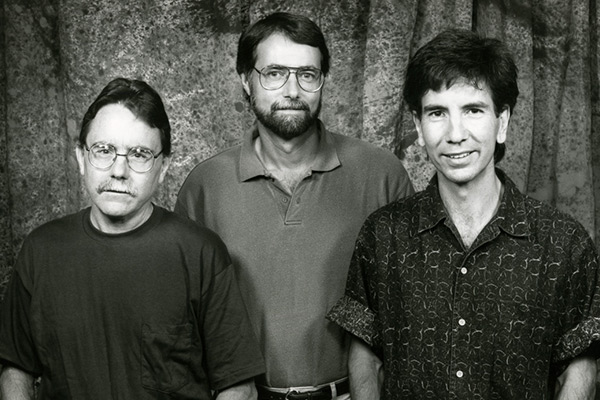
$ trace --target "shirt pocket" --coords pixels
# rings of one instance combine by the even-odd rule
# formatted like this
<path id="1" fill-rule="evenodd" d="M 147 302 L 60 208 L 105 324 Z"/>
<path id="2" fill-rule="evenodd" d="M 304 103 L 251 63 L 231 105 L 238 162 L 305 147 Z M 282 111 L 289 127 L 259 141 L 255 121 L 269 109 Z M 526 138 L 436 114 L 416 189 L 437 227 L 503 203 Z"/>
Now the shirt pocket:
<path id="1" fill-rule="evenodd" d="M 192 337 L 193 329 L 191 324 L 175 325 L 155 325 L 143 324 L 142 329 L 142 384 L 145 388 L 165 392 L 175 392 L 188 383 L 190 378 L 190 361 L 192 349 Z"/>

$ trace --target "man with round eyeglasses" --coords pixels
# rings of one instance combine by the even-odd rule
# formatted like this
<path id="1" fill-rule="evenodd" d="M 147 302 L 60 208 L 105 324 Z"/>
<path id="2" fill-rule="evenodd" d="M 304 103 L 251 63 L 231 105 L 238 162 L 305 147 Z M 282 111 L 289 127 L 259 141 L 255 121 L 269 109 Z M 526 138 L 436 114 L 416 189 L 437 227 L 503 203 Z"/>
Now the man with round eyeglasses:
<path id="1" fill-rule="evenodd" d="M 84 116 L 76 150 L 78 165 L 92 205 L 77 213 L 46 223 L 32 232 L 24 242 L 0 311 L 0 362 L 4 367 L 0 379 L 0 397 L 7 400 L 34 398 L 34 378 L 41 377 L 36 399 L 213 399 L 252 399 L 257 395 L 252 378 L 264 370 L 264 364 L 235 280 L 231 259 L 225 246 L 216 234 L 152 203 L 151 199 L 167 173 L 171 153 L 170 124 L 159 94 L 144 82 L 119 78 L 110 82 L 91 105 Z"/>
<path id="2" fill-rule="evenodd" d="M 88 159 L 91 165 L 99 169 L 105 170 L 110 168 L 116 160 L 117 156 L 121 156 L 126 157 L 129 167 L 132 171 L 140 173 L 147 172 L 153 168 L 154 164 L 154 160 L 162 154 L 162 150 L 155 155 L 151 150 L 141 147 L 134 147 L 124 154 L 117 153 L 117 149 L 112 144 L 96 143 L 90 148 L 86 145 L 84 145 L 85 150 L 89 152 Z"/>
<path id="3" fill-rule="evenodd" d="M 175 210 L 217 232 L 223 239 L 231 253 L 242 293 L 266 361 L 266 373 L 257 379 L 258 399 L 348 399 L 347 361 L 348 339 L 340 328 L 325 319 L 325 314 L 342 293 L 355 238 L 363 221 L 371 211 L 414 191 L 400 160 L 391 153 L 360 140 L 328 131 L 319 119 L 322 96 L 329 67 L 329 53 L 321 29 L 307 17 L 285 13 L 274 13 L 247 27 L 240 37 L 237 58 L 237 69 L 245 95 L 256 118 L 256 124 L 243 136 L 242 143 L 200 163 L 189 175 L 179 193 Z"/>

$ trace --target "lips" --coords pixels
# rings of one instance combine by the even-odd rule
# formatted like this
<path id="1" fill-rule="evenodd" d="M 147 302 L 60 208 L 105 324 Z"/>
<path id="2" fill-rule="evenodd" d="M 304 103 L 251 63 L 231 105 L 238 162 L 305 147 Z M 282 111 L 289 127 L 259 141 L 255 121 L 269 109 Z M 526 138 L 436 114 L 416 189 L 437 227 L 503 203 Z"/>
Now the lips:
<path id="1" fill-rule="evenodd" d="M 97 189 L 98 194 L 105 193 L 120 194 L 129 195 L 133 196 L 133 195 L 132 191 L 127 188 L 122 188 L 110 186 L 102 186 Z"/>
<path id="2" fill-rule="evenodd" d="M 467 157 L 473 153 L 473 151 L 466 151 L 466 152 L 447 154 L 444 155 L 444 156 L 453 160 L 458 160 L 463 159 Z"/>

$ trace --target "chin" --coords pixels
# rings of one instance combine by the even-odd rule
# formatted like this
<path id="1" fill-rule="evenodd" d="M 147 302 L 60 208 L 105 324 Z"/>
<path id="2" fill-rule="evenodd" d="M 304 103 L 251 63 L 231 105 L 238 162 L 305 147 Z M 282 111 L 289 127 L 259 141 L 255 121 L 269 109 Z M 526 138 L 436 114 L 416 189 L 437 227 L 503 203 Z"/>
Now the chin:
<path id="1" fill-rule="evenodd" d="M 126 205 L 118 204 L 105 204 L 98 207 L 99 212 L 104 216 L 112 220 L 117 220 L 124 219 L 128 216 L 132 214 L 132 209 Z"/>
<path id="2" fill-rule="evenodd" d="M 444 180 L 457 185 L 464 185 L 469 183 L 473 181 L 478 175 L 471 171 L 465 170 L 459 170 L 447 171 L 439 170 L 439 174 L 443 176 Z"/>

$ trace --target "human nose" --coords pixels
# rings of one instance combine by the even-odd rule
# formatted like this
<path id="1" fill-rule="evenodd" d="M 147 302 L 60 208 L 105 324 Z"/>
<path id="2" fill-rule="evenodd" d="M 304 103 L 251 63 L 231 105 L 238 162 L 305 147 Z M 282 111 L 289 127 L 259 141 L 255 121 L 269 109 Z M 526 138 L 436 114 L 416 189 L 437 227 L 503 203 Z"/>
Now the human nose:
<path id="1" fill-rule="evenodd" d="M 459 143 L 463 141 L 467 138 L 468 134 L 466 127 L 464 125 L 461 117 L 455 117 L 449 119 L 449 123 L 447 133 L 447 141 L 454 143 Z"/>
<path id="2" fill-rule="evenodd" d="M 284 85 L 284 93 L 286 97 L 295 98 L 297 98 L 299 93 L 300 89 L 297 78 L 296 71 L 290 71 L 290 74 L 287 81 Z"/>
<path id="3" fill-rule="evenodd" d="M 117 152 L 114 162 L 112 166 L 111 171 L 112 176 L 118 178 L 122 178 L 127 177 L 130 171 L 126 154 L 118 154 Z"/>

